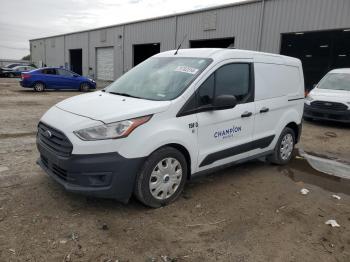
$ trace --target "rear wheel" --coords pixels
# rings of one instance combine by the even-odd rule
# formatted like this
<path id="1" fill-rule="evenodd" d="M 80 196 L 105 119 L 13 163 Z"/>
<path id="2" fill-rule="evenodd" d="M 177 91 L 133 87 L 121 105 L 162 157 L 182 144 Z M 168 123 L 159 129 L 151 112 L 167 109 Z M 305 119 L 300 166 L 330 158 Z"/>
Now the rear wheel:
<path id="1" fill-rule="evenodd" d="M 145 162 L 140 172 L 137 177 L 134 193 L 138 200 L 150 207 L 157 208 L 169 204 L 178 198 L 184 187 L 187 177 L 187 169 L 188 171 L 186 160 L 182 153 L 171 147 L 164 147 L 151 154 Z"/>
<path id="2" fill-rule="evenodd" d="M 80 87 L 80 91 L 83 92 L 88 92 L 90 89 L 90 85 L 87 83 L 82 83 Z"/>
<path id="3" fill-rule="evenodd" d="M 280 165 L 284 165 L 288 163 L 292 157 L 293 149 L 294 151 L 295 141 L 295 133 L 291 128 L 287 127 L 282 131 L 273 153 L 269 158 L 269 159 L 272 163 Z"/>
<path id="4" fill-rule="evenodd" d="M 34 90 L 37 92 L 43 92 L 45 88 L 45 85 L 43 83 L 39 82 L 38 82 L 34 84 Z"/>

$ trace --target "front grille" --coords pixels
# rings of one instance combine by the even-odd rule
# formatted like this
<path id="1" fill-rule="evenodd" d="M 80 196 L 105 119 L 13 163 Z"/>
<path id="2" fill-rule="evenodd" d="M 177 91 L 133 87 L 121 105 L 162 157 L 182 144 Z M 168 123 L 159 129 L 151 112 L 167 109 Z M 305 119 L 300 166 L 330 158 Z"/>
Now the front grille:
<path id="1" fill-rule="evenodd" d="M 68 156 L 71 154 L 73 147 L 71 143 L 67 137 L 60 131 L 49 126 L 41 122 L 40 122 L 38 126 L 38 138 L 42 144 L 56 153 L 57 155 L 62 156 Z"/>
<path id="2" fill-rule="evenodd" d="M 42 156 L 41 157 L 42 163 L 44 164 L 47 169 L 48 167 L 48 159 L 46 157 Z"/>
<path id="3" fill-rule="evenodd" d="M 336 102 L 320 101 L 315 101 L 310 103 L 313 108 L 319 109 L 330 110 L 339 111 L 343 111 L 347 110 L 347 106 L 344 104 Z"/>

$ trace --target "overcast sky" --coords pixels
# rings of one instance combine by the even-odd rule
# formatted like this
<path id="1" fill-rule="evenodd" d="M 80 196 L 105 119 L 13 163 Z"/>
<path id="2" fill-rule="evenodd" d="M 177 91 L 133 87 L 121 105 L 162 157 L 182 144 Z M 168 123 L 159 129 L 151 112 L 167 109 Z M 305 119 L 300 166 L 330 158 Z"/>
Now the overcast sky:
<path id="1" fill-rule="evenodd" d="M 105 26 L 157 16 L 170 14 L 202 8 L 211 6 L 235 2 L 239 2 L 242 0 L 137 0 L 59 0 L 55 1 L 51 0 L 0 0 L 0 58 L 15 59 L 19 59 L 28 54 L 29 54 L 29 39 L 36 38 Z"/>

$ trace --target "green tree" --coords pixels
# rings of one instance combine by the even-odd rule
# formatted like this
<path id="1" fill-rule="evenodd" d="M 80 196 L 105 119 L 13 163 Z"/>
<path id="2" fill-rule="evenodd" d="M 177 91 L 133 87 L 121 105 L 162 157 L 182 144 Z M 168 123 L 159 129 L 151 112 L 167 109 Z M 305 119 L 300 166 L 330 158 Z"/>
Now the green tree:
<path id="1" fill-rule="evenodd" d="M 23 57 L 22 56 L 22 60 L 28 60 L 28 62 L 31 58 L 30 54 L 27 55 Z"/>

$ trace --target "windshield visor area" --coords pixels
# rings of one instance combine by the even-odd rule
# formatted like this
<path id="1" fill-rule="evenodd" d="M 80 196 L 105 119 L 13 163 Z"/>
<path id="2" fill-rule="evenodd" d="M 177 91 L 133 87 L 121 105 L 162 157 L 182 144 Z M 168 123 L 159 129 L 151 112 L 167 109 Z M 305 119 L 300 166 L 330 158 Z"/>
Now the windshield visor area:
<path id="1" fill-rule="evenodd" d="M 154 57 L 146 60 L 126 73 L 110 85 L 105 90 L 106 92 L 149 100 L 164 101 L 173 100 L 185 91 L 187 87 L 191 84 L 212 61 L 211 59 L 205 58 L 170 57 Z"/>

